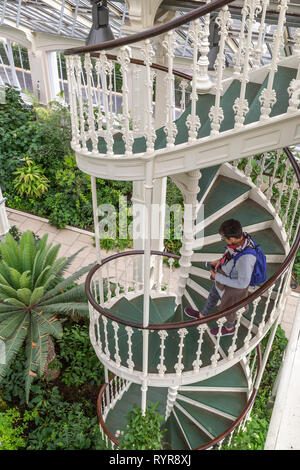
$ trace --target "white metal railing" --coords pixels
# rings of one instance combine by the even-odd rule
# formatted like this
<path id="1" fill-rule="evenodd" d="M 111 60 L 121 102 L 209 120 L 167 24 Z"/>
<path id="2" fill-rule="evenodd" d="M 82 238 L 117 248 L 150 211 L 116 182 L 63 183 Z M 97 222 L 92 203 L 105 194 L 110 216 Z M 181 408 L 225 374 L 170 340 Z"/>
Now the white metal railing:
<path id="1" fill-rule="evenodd" d="M 97 403 L 97 412 L 99 420 L 100 426 L 100 430 L 102 437 L 106 444 L 107 449 L 114 449 L 117 442 L 118 445 L 117 439 L 118 435 L 112 436 L 107 429 L 105 422 L 108 414 L 115 406 L 129 388 L 132 383 L 120 377 L 114 376 L 108 383 L 102 393 L 100 392 Z"/>
<path id="2" fill-rule="evenodd" d="M 268 205 L 277 217 L 277 222 L 282 225 L 284 231 L 283 235 L 287 244 L 292 244 L 294 240 L 296 232 L 296 227 L 299 217 L 299 209 L 300 191 L 299 184 L 293 166 L 284 149 L 280 148 L 271 152 L 265 152 L 262 154 L 255 155 L 247 159 L 238 159 L 232 162 L 233 167 L 238 169 L 254 182 L 259 191 L 264 195 L 267 207 Z"/>
<path id="3" fill-rule="evenodd" d="M 244 308 L 238 309 L 236 327 L 226 354 L 222 349 L 221 340 L 221 330 L 226 319 L 218 314 L 217 322 L 218 332 L 215 338 L 211 336 L 212 350 L 209 359 L 203 357 L 206 352 L 207 344 L 203 347 L 203 334 L 209 335 L 209 328 L 217 316 L 212 315 L 200 323 L 194 326 L 194 322 L 174 323 L 171 328 L 167 325 L 150 324 L 146 331 L 150 332 L 152 344 L 151 353 L 156 355 L 157 359 L 155 364 L 151 356 L 152 366 L 147 375 L 148 382 L 159 383 L 164 379 L 174 384 L 199 378 L 203 374 L 213 371 L 218 367 L 227 368 L 229 363 L 235 363 L 253 349 L 261 340 L 275 321 L 282 309 L 289 278 L 288 272 L 281 277 L 277 290 L 273 293 L 274 286 L 272 285 L 265 291 L 265 295 L 254 299 L 251 316 L 245 322 L 243 316 Z M 133 378 L 137 381 L 141 381 L 143 369 L 140 361 L 136 364 L 138 358 L 136 354 L 136 346 L 143 343 L 142 317 L 139 324 L 123 318 L 118 319 L 118 315 L 112 316 L 111 312 L 104 313 L 90 303 L 90 334 L 92 343 L 100 360 L 112 370 Z M 191 341 L 198 344 L 193 357 L 189 357 L 188 364 L 184 353 L 187 345 Z M 259 306 L 261 318 L 258 328 L 253 327 Z M 172 357 L 166 355 L 167 350 L 172 351 Z M 198 332 L 195 337 L 195 328 Z"/>
<path id="4" fill-rule="evenodd" d="M 131 57 L 132 50 L 128 45 L 120 47 L 117 56 L 112 56 L 102 48 L 101 52 L 96 54 L 70 55 L 66 57 L 70 98 L 73 137 L 72 144 L 73 149 L 83 154 L 98 156 L 130 156 L 134 153 L 145 154 L 153 153 L 157 136 L 153 118 L 157 109 L 162 104 L 155 102 L 155 91 L 158 85 L 155 79 L 155 38 L 139 43 L 142 59 L 134 61 Z M 233 104 L 235 127 L 242 128 L 249 109 L 246 93 L 252 70 L 260 68 L 262 52 L 265 47 L 266 12 L 268 7 L 268 0 L 245 0 L 243 9 L 238 48 L 235 54 L 234 77 L 241 82 L 240 95 Z M 207 90 L 208 77 L 207 16 L 192 22 L 189 31 L 189 42 L 193 50 L 190 79 L 191 83 L 190 106 L 186 122 L 189 142 L 195 142 L 202 124 L 197 113 L 197 105 L 200 92 Z M 165 53 L 166 61 L 164 85 L 165 89 L 165 121 L 163 127 L 165 137 L 164 148 L 174 147 L 178 130 L 175 121 L 175 88 L 182 90 L 181 105 L 183 110 L 187 91 L 186 80 L 181 73 L 174 71 L 175 47 L 174 30 L 170 30 L 163 36 L 162 45 Z M 223 91 L 223 79 L 226 45 L 230 34 L 231 14 L 228 5 L 221 8 L 215 21 L 219 29 L 219 51 L 215 64 L 214 90 L 215 101 L 209 112 L 211 123 L 211 135 L 218 135 L 224 117 L 220 102 Z M 277 100 L 274 84 L 274 79 L 281 53 L 288 0 L 282 0 L 278 6 L 277 24 L 273 34 L 273 41 L 271 45 L 272 56 L 267 68 L 269 72 L 267 86 L 262 92 L 259 100 L 261 107 L 259 121 L 265 121 L 269 119 L 273 107 Z M 299 78 L 293 80 L 288 89 L 292 99 L 287 112 L 297 112 L 300 89 Z M 120 65 L 122 91 L 118 97 L 119 103 L 116 109 L 113 77 L 116 62 Z M 295 57 L 299 55 L 299 35 L 297 35 L 294 50 Z M 134 112 L 139 102 L 145 103 L 140 112 Z M 142 137 L 138 142 L 139 150 L 134 149 L 135 137 Z M 258 37 L 253 26 L 259 24 Z M 97 96 L 97 105 L 93 101 L 93 96 Z M 87 100 L 83 99 L 83 90 Z"/>

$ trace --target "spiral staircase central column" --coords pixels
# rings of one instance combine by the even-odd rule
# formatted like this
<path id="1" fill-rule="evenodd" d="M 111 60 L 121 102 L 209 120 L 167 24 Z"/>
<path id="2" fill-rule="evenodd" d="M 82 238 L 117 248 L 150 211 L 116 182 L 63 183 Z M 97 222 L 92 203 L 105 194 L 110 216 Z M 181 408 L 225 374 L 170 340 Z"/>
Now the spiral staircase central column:
<path id="1" fill-rule="evenodd" d="M 197 219 L 198 200 L 197 197 L 199 190 L 199 181 L 201 174 L 199 170 L 196 170 L 178 175 L 172 178 L 181 191 L 184 197 L 184 218 L 183 225 L 182 246 L 180 250 L 181 257 L 179 262 L 180 267 L 176 302 L 177 306 L 181 303 L 181 299 L 185 289 L 191 266 L 191 261 L 195 239 L 195 223 Z"/>
<path id="2" fill-rule="evenodd" d="M 168 388 L 168 392 L 166 408 L 165 420 L 166 422 L 169 417 L 175 404 L 179 386 L 173 386 L 175 387 L 170 387 Z"/>

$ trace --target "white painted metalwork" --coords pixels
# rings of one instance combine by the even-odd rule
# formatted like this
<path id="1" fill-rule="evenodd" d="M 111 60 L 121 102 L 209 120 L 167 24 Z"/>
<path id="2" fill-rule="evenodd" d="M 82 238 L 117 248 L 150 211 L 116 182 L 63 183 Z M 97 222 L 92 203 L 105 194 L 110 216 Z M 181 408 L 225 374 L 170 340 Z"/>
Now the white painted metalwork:
<path id="1" fill-rule="evenodd" d="M 229 33 L 229 28 L 231 24 L 231 17 L 230 12 L 227 6 L 224 6 L 216 19 L 216 23 L 220 29 L 219 33 L 221 37 L 220 39 L 219 52 L 214 66 L 216 70 L 216 87 L 215 104 L 211 109 L 209 113 L 209 117 L 211 121 L 211 135 L 215 135 L 219 133 L 220 126 L 224 118 L 223 110 L 220 105 L 221 94 L 223 90 L 222 85 L 223 74 L 225 67 L 225 43 Z"/>

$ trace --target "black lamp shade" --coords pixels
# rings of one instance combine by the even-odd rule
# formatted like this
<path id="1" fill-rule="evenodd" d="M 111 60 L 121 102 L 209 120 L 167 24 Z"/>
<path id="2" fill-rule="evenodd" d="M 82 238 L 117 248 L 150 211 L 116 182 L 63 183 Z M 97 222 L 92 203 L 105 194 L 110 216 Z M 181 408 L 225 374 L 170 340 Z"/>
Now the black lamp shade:
<path id="1" fill-rule="evenodd" d="M 86 41 L 86 45 L 94 45 L 109 41 L 114 40 L 114 36 L 109 23 L 109 10 L 107 6 L 106 7 L 107 1 L 102 1 L 92 0 L 93 4 L 92 9 L 92 14 L 93 24 L 90 32 L 88 36 Z"/>

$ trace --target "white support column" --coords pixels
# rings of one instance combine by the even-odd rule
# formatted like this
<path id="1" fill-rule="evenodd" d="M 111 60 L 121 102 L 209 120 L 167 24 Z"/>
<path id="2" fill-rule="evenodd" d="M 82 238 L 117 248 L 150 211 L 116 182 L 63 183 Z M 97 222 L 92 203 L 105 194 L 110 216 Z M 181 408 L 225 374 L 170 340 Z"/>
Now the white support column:
<path id="1" fill-rule="evenodd" d="M 52 100 L 57 99 L 57 95 L 60 93 L 59 76 L 58 70 L 57 55 L 56 51 L 49 51 L 51 52 L 47 52 L 48 66 L 49 76 L 50 88 L 51 98 Z"/>
<path id="2" fill-rule="evenodd" d="M 195 238 L 195 224 L 197 217 L 197 210 L 198 204 L 197 195 L 199 191 L 199 181 L 201 174 L 199 170 L 195 170 L 190 172 L 185 173 L 174 176 L 172 178 L 175 183 L 179 188 L 184 196 L 184 223 L 182 241 L 182 246 L 180 250 L 181 257 L 179 262 L 180 266 L 179 277 L 179 281 L 177 291 L 177 296 L 176 303 L 177 305 L 181 303 L 181 298 L 185 290 L 186 284 L 189 274 L 191 266 L 191 259 L 193 254 L 193 250 Z"/>
<path id="3" fill-rule="evenodd" d="M 93 209 L 94 225 L 96 252 L 97 264 L 101 264 L 102 259 L 101 255 L 100 242 L 99 223 L 98 210 L 97 196 L 96 181 L 96 177 L 91 176 L 91 185 L 92 199 Z M 99 288 L 100 304 L 104 303 L 104 299 L 103 278 L 101 268 L 98 271 L 98 284 Z"/>
<path id="4" fill-rule="evenodd" d="M 49 72 L 49 66 L 47 52 L 39 50 L 34 51 L 28 51 L 28 55 L 30 67 L 32 83 L 33 88 L 33 92 L 36 97 L 41 104 L 47 104 L 54 98 L 50 83 L 51 79 Z"/>
<path id="5" fill-rule="evenodd" d="M 151 232 L 152 204 L 153 182 L 153 161 L 148 161 L 146 164 L 145 196 L 145 207 L 146 211 L 145 218 L 145 232 L 144 265 L 144 271 L 143 275 L 144 283 L 144 293 L 143 316 L 143 327 L 147 327 L 149 325 L 150 303 L 149 305 L 150 297 L 150 277 L 151 255 L 150 253 L 151 249 Z M 145 415 L 146 406 L 148 365 L 149 351 L 149 330 L 143 329 L 143 375 L 142 398 L 142 411 Z"/>
<path id="6" fill-rule="evenodd" d="M 8 220 L 7 214 L 5 208 L 5 200 L 3 197 L 2 192 L 0 187 L 0 241 L 4 241 L 6 233 L 9 231 L 10 227 Z"/>

